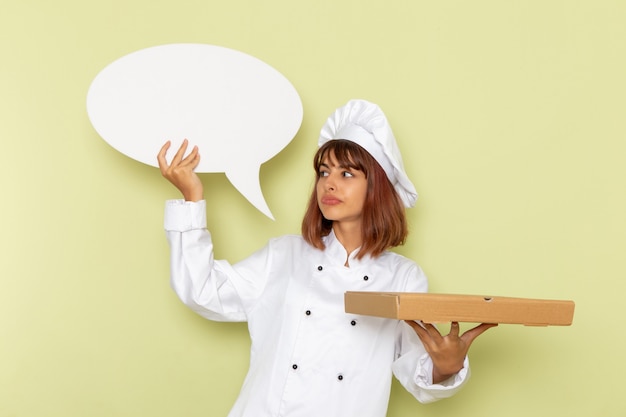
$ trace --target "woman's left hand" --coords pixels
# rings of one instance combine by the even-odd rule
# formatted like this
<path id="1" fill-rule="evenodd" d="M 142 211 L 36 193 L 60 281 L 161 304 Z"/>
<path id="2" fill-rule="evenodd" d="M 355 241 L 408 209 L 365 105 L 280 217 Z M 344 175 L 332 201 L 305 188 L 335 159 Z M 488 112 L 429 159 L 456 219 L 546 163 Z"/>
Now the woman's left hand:
<path id="1" fill-rule="evenodd" d="M 422 342 L 427 352 L 430 356 L 433 362 L 433 383 L 438 383 L 443 381 L 461 370 L 463 367 L 464 360 L 474 339 L 490 328 L 498 325 L 492 324 L 484 323 L 466 331 L 460 336 L 459 322 L 452 322 L 449 334 L 444 336 L 440 333 L 434 325 L 426 323 L 418 323 L 414 321 L 405 320 L 415 331 Z"/>

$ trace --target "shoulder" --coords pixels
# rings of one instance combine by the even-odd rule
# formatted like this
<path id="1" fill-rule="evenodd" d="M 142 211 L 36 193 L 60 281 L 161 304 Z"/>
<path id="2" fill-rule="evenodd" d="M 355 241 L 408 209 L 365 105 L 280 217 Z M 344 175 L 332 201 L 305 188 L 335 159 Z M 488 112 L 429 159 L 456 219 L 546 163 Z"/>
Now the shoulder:
<path id="1" fill-rule="evenodd" d="M 287 265 L 297 264 L 301 259 L 311 257 L 312 253 L 315 249 L 304 241 L 303 237 L 296 235 L 285 235 L 269 239 L 265 245 L 241 261 L 237 262 L 237 268 L 242 269 L 247 269 L 255 271 L 259 269 L 268 269 L 281 268 Z"/>
<path id="2" fill-rule="evenodd" d="M 293 244 L 300 244 L 301 242 L 305 242 L 302 236 L 301 235 L 293 234 L 285 234 L 287 235 L 278 236 L 270 239 L 269 242 L 271 244 L 277 245 L 288 244 L 286 245 Z"/>
<path id="3" fill-rule="evenodd" d="M 270 239 L 268 243 L 268 247 L 272 250 L 278 250 L 286 252 L 300 251 L 298 252 L 307 251 L 318 251 L 318 250 L 305 241 L 301 235 L 291 234 L 280 236 Z"/>
<path id="4" fill-rule="evenodd" d="M 421 267 L 413 260 L 397 253 L 390 251 L 386 251 L 376 259 L 376 263 L 382 268 L 384 268 L 388 271 L 392 271 L 395 278 L 403 281 L 404 291 L 426 292 L 428 287 L 427 278 Z"/>
<path id="5" fill-rule="evenodd" d="M 376 260 L 376 261 L 389 266 L 393 266 L 394 268 L 398 268 L 410 270 L 413 269 L 417 270 L 421 270 L 418 264 L 413 260 L 395 252 L 389 250 L 382 253 Z"/>

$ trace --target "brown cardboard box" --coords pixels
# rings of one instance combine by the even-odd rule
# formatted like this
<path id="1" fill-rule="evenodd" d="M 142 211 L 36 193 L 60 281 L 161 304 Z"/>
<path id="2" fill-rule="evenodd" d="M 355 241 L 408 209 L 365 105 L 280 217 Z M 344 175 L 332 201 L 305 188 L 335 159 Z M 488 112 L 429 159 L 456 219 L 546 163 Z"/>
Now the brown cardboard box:
<path id="1" fill-rule="evenodd" d="M 439 323 L 455 321 L 462 322 L 520 324 L 531 326 L 565 325 L 571 325 L 574 311 L 574 302 L 567 300 L 548 300 L 489 296 L 419 293 L 351 292 L 345 292 L 345 312 L 350 313 L 405 320 L 420 320 L 427 323 Z"/>

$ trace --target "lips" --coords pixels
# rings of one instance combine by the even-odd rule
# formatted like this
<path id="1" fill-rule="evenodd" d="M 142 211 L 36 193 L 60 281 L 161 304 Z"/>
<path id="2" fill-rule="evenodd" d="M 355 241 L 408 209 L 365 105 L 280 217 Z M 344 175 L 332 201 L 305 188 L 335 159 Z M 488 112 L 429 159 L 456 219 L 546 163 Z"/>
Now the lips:
<path id="1" fill-rule="evenodd" d="M 336 205 L 342 202 L 341 201 L 341 200 L 335 197 L 331 196 L 323 196 L 320 201 L 321 201 L 322 204 L 327 205 Z"/>

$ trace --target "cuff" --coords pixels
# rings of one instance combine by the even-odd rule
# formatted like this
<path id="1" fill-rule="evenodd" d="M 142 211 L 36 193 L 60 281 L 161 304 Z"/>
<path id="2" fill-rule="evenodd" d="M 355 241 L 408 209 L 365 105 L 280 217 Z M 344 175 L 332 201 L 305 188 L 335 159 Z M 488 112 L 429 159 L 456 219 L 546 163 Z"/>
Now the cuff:
<path id="1" fill-rule="evenodd" d="M 432 376 L 433 374 L 433 364 L 428 354 L 423 354 L 418 360 L 418 365 L 415 376 L 415 380 L 418 386 L 432 390 L 445 390 L 457 388 L 463 384 L 469 377 L 469 361 L 467 356 L 465 357 L 463 367 L 459 372 L 447 379 L 437 384 L 433 384 Z"/>
<path id="2" fill-rule="evenodd" d="M 181 198 L 176 200 L 167 200 L 165 206 L 164 227 L 166 231 L 170 231 L 183 232 L 198 229 L 206 229 L 206 204 L 205 200 L 194 202 L 186 201 Z"/>

